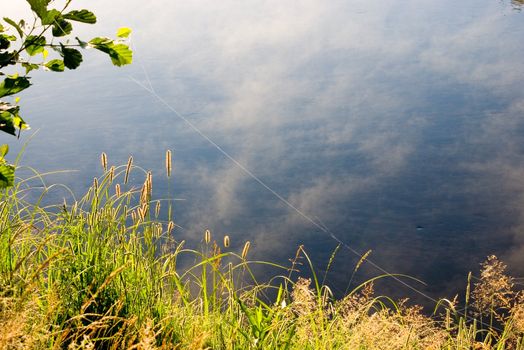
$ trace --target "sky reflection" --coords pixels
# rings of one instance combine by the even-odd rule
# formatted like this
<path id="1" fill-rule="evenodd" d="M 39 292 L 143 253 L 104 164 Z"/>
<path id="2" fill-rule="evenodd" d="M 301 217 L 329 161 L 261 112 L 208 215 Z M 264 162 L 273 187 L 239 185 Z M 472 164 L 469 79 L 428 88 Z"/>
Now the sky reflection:
<path id="1" fill-rule="evenodd" d="M 284 260 L 293 256 L 297 246 L 303 243 L 322 267 L 337 244 L 249 177 L 130 79 L 151 85 L 162 98 L 293 205 L 334 232 L 342 241 L 363 252 L 373 248 L 372 260 L 389 271 L 405 273 L 429 281 L 428 291 L 437 297 L 454 290 L 453 282 L 459 281 L 491 252 L 509 261 L 513 273 L 524 274 L 524 186 L 523 95 L 524 51 L 522 14 L 515 12 L 509 2 L 491 1 L 349 1 L 188 1 L 113 1 L 110 6 L 102 1 L 77 2 L 97 12 L 100 26 L 82 30 L 88 36 L 113 32 L 118 26 L 128 25 L 134 29 L 135 65 L 117 70 L 93 52 L 79 71 L 63 75 L 35 74 L 33 91 L 23 96 L 25 116 L 39 133 L 31 140 L 24 163 L 44 170 L 70 168 L 81 172 L 56 178 L 80 191 L 98 172 L 98 154 L 105 150 L 115 164 L 124 164 L 131 153 L 141 166 L 161 174 L 165 148 L 175 151 L 175 178 L 172 191 L 180 200 L 176 205 L 178 223 L 185 229 L 176 233 L 181 238 L 199 240 L 204 229 L 211 228 L 218 236 L 228 233 L 239 247 L 249 238 L 256 258 Z M 330 279 L 341 292 L 357 258 L 342 249 Z M 168 189 L 159 179 L 154 192 L 161 198 Z M 5 12 L 20 13 L 21 6 L 9 3 Z"/>

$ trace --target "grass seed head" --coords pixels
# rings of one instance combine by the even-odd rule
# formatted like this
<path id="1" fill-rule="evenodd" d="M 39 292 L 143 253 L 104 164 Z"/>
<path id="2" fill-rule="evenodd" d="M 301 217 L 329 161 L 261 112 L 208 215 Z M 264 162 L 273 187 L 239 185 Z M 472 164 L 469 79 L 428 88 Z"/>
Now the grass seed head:
<path id="1" fill-rule="evenodd" d="M 156 202 L 155 209 L 155 218 L 159 218 L 158 217 L 160 213 L 161 206 L 161 202 L 159 200 Z"/>
<path id="2" fill-rule="evenodd" d="M 244 246 L 241 254 L 241 258 L 244 260 L 245 260 L 249 251 L 251 243 L 249 242 L 251 241 L 247 241 Z"/>
<path id="3" fill-rule="evenodd" d="M 175 225 L 173 221 L 169 221 L 167 229 L 167 234 L 170 235 L 173 230 L 175 226 Z"/>
<path id="4" fill-rule="evenodd" d="M 152 320 L 148 319 L 141 328 L 139 334 L 139 338 L 140 342 L 137 345 L 137 350 L 153 350 L 157 349 L 156 344 L 156 337 L 157 335 L 155 331 L 154 323 Z"/>
<path id="5" fill-rule="evenodd" d="M 126 168 L 124 179 L 124 184 L 127 184 L 128 182 L 130 172 L 132 167 L 133 162 L 133 158 L 131 155 L 128 160 L 128 162 Z"/>
<path id="6" fill-rule="evenodd" d="M 477 312 L 484 315 L 492 313 L 497 317 L 501 316 L 501 312 L 510 308 L 514 296 L 513 287 L 513 278 L 505 274 L 506 267 L 495 255 L 490 255 L 482 265 L 480 281 L 474 284 L 474 288 L 472 293 L 473 305 Z"/>
<path id="7" fill-rule="evenodd" d="M 109 171 L 109 179 L 110 183 L 112 183 L 114 179 L 115 170 L 115 166 L 111 166 L 110 170 Z"/>
<path id="8" fill-rule="evenodd" d="M 171 150 L 168 150 L 166 151 L 165 164 L 167 176 L 168 178 L 171 176 L 172 168 L 172 159 Z"/>
<path id="9" fill-rule="evenodd" d="M 141 207 L 138 208 L 138 213 L 141 220 L 141 221 L 145 221 L 145 219 L 147 215 L 149 210 L 149 206 L 147 202 L 143 202 L 145 203 L 142 203 Z"/>
<path id="10" fill-rule="evenodd" d="M 103 171 L 107 171 L 107 167 L 108 163 L 107 160 L 107 156 L 105 152 L 102 152 L 100 158 L 101 163 L 102 167 L 105 170 Z"/>
<path id="11" fill-rule="evenodd" d="M 147 172 L 146 181 L 146 185 L 148 193 L 148 195 L 151 195 L 152 193 L 152 185 L 153 187 L 152 178 L 152 172 L 150 171 Z"/>
<path id="12" fill-rule="evenodd" d="M 358 270 L 363 263 L 368 257 L 371 254 L 372 250 L 370 249 L 364 254 L 362 256 L 358 262 L 355 268 L 355 273 Z"/>
<path id="13" fill-rule="evenodd" d="M 314 292 L 310 288 L 311 283 L 311 279 L 299 277 L 297 281 L 293 286 L 291 294 L 292 304 L 292 308 L 295 313 L 302 316 L 308 315 L 314 310 L 316 305 Z"/>
<path id="14" fill-rule="evenodd" d="M 155 237 L 157 238 L 161 236 L 162 234 L 163 228 L 161 223 L 157 223 L 154 227 L 155 231 Z"/>
<path id="15" fill-rule="evenodd" d="M 515 330 L 522 335 L 524 335 L 524 294 L 520 294 L 519 299 L 518 297 L 511 311 L 511 313 Z"/>
<path id="16" fill-rule="evenodd" d="M 223 243 L 226 248 L 230 246 L 230 237 L 227 235 L 225 235 L 224 238 Z"/>
<path id="17" fill-rule="evenodd" d="M 211 240 L 211 233 L 209 229 L 208 229 L 206 230 L 205 231 L 204 236 L 204 240 L 206 244 L 209 244 Z"/>

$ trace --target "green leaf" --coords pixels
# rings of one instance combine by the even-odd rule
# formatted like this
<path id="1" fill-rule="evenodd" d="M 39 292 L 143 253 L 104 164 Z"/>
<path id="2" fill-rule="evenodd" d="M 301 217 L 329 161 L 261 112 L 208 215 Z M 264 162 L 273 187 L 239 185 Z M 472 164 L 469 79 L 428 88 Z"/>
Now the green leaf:
<path id="1" fill-rule="evenodd" d="M 15 167 L 12 165 L 8 164 L 5 162 L 2 164 L 0 164 L 0 188 L 5 188 L 13 186 L 14 184 Z"/>
<path id="2" fill-rule="evenodd" d="M 71 23 L 63 19 L 57 19 L 54 24 L 52 28 L 52 35 L 55 37 L 60 37 L 65 36 L 71 33 L 73 28 Z"/>
<path id="3" fill-rule="evenodd" d="M 26 123 L 20 116 L 21 115 L 16 114 L 13 118 L 13 123 L 15 126 L 17 128 L 21 130 L 30 129 L 29 124 Z"/>
<path id="4" fill-rule="evenodd" d="M 57 19 L 61 18 L 61 12 L 55 9 L 52 9 L 48 11 L 41 17 L 41 21 L 43 25 L 49 25 L 54 24 L 57 20 Z"/>
<path id="5" fill-rule="evenodd" d="M 18 58 L 18 53 L 15 51 L 11 51 L 13 52 L 0 52 L 0 66 L 3 67 L 9 65 L 15 65 Z"/>
<path id="6" fill-rule="evenodd" d="M 10 45 L 10 41 L 6 39 L 2 34 L 0 37 L 0 50 L 4 50 L 9 48 Z"/>
<path id="7" fill-rule="evenodd" d="M 64 59 L 64 65 L 69 69 L 75 69 L 80 65 L 83 60 L 82 55 L 78 50 L 70 48 L 66 48 L 62 46 L 62 51 Z"/>
<path id="8" fill-rule="evenodd" d="M 85 9 L 81 9 L 83 10 L 74 10 L 62 16 L 66 19 L 84 23 L 92 24 L 96 23 L 96 16 L 91 12 Z"/>
<path id="9" fill-rule="evenodd" d="M 48 3 L 49 4 L 50 0 L 26 0 L 30 5 L 33 12 L 35 12 L 42 21 L 48 12 L 47 7 Z"/>
<path id="10" fill-rule="evenodd" d="M 97 37 L 93 39 L 89 42 L 90 46 L 103 52 L 109 55 L 114 65 L 119 66 L 127 65 L 132 63 L 132 52 L 127 45 L 123 44 L 117 44 L 115 45 L 113 40 L 106 38 Z"/>
<path id="11" fill-rule="evenodd" d="M 24 129 L 28 129 L 29 125 L 21 118 L 19 114 L 20 106 L 11 105 L 10 103 L 0 102 L 0 131 L 2 131 L 16 136 L 16 129 L 22 130 Z"/>
<path id="12" fill-rule="evenodd" d="M 0 26 L 0 33 L 5 31 L 4 27 L 1 23 Z"/>
<path id="13" fill-rule="evenodd" d="M 27 74 L 33 70 L 35 70 L 39 68 L 39 65 L 35 64 L 33 64 L 26 62 L 22 62 L 21 64 L 25 69 Z"/>
<path id="14" fill-rule="evenodd" d="M 15 41 L 17 40 L 15 36 L 13 35 L 0 34 L 0 35 L 4 37 L 8 40 L 11 41 Z"/>
<path id="15" fill-rule="evenodd" d="M 0 131 L 2 131 L 11 135 L 16 136 L 16 128 L 14 127 L 14 123 L 12 122 L 12 118 L 4 112 L 0 112 Z"/>
<path id="16" fill-rule="evenodd" d="M 12 135 L 16 136 L 16 129 L 13 118 L 14 118 L 14 115 L 8 111 L 1 111 L 0 114 L 0 131 L 2 131 Z"/>
<path id="17" fill-rule="evenodd" d="M 109 54 L 114 65 L 119 66 L 127 65 L 132 63 L 132 52 L 129 48 L 128 45 L 122 44 L 118 44 L 113 46 L 112 50 Z"/>
<path id="18" fill-rule="evenodd" d="M 41 36 L 29 35 L 26 39 L 24 43 L 26 51 L 30 56 L 34 56 L 35 55 L 43 52 L 44 50 L 44 46 L 46 45 L 46 41 L 45 37 Z"/>
<path id="19" fill-rule="evenodd" d="M 5 50 L 9 48 L 11 43 L 11 41 L 16 41 L 16 37 L 11 35 L 1 34 L 0 35 L 0 50 Z"/>
<path id="20" fill-rule="evenodd" d="M 20 26 L 15 22 L 9 18 L 7 17 L 3 17 L 4 21 L 6 22 L 10 25 L 14 27 L 18 33 L 20 37 L 21 38 L 22 38 L 24 34 Z M 2 30 L 3 32 L 3 28 L 2 26 Z"/>
<path id="21" fill-rule="evenodd" d="M 65 64 L 64 66 L 64 61 L 58 59 L 54 59 L 50 61 L 43 65 L 52 71 L 59 72 L 63 72 L 64 70 Z"/>
<path id="22" fill-rule="evenodd" d="M 4 144 L 0 146 L 0 160 L 2 160 L 8 152 L 9 150 L 9 146 L 6 144 Z"/>
<path id="23" fill-rule="evenodd" d="M 96 37 L 92 39 L 91 39 L 88 44 L 93 47 L 96 48 L 96 46 L 101 45 L 108 45 L 113 43 L 113 40 L 108 38 L 102 37 Z"/>
<path id="24" fill-rule="evenodd" d="M 126 38 L 130 35 L 132 30 L 131 29 L 126 27 L 121 27 L 123 28 L 119 28 L 116 35 L 121 38 Z"/>
<path id="25" fill-rule="evenodd" d="M 31 84 L 28 78 L 24 77 L 19 77 L 16 75 L 12 75 L 14 76 L 9 76 L 4 79 L 2 83 L 0 83 L 0 97 L 6 96 L 10 95 L 15 94 L 28 88 Z"/>

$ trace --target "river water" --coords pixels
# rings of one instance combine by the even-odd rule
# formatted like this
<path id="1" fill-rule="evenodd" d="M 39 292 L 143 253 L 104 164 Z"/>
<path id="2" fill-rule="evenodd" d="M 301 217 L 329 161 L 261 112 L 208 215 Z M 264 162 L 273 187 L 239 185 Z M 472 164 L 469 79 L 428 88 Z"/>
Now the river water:
<path id="1" fill-rule="evenodd" d="M 475 271 L 488 254 L 498 254 L 517 277 L 524 274 L 524 17 L 517 2 L 493 0 L 435 1 L 406 0 L 384 1 L 355 0 L 257 1 L 111 1 L 77 2 L 97 13 L 100 22 L 95 27 L 79 27 L 81 38 L 112 34 L 119 26 L 133 27 L 134 65 L 119 69 L 111 66 L 106 57 L 90 50 L 81 69 L 61 74 L 38 72 L 33 75 L 34 86 L 22 95 L 23 114 L 33 128 L 18 141 L 2 136 L 15 153 L 31 135 L 22 163 L 42 171 L 76 170 L 51 176 L 48 181 L 63 183 L 80 195 L 100 173 L 99 154 L 106 151 L 111 164 L 125 164 L 130 154 L 141 167 L 154 171 L 154 196 L 175 198 L 175 219 L 182 228 L 174 232 L 179 238 L 197 242 L 208 227 L 217 239 L 228 233 L 236 250 L 248 239 L 252 242 L 251 257 L 285 263 L 302 243 L 322 275 L 338 240 L 361 254 L 372 249 L 370 260 L 387 272 L 407 274 L 425 281 L 427 286 L 408 282 L 433 298 L 451 296 L 465 286 L 467 271 Z M 337 294 L 343 293 L 359 257 L 346 247 L 340 248 L 327 279 Z M 386 293 L 409 296 L 425 304 L 425 298 L 394 281 L 381 288 Z M 174 155 L 174 175 L 168 187 L 164 169 L 164 151 L 171 148 Z M 24 3 L 1 5 L 11 17 L 24 14 Z M 357 280 L 383 273 L 366 263 L 357 274 Z M 137 170 L 131 179 L 138 185 L 144 180 Z M 54 197 L 67 196 L 67 192 L 57 189 Z M 155 96 L 142 87 L 154 89 Z"/>

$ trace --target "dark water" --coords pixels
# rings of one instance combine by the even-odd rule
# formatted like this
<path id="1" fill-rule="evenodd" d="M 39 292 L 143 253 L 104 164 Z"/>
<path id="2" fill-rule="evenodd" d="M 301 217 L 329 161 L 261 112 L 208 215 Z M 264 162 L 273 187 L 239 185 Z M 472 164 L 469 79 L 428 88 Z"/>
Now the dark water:
<path id="1" fill-rule="evenodd" d="M 175 216 L 182 229 L 174 234 L 198 242 L 207 227 L 219 238 L 228 233 L 239 250 L 250 239 L 254 258 L 286 262 L 302 243 L 322 273 L 337 242 L 255 181 L 132 79 L 153 87 L 160 97 L 266 184 L 312 220 L 328 227 L 340 240 L 362 253 L 372 248 L 371 260 L 387 271 L 411 275 L 428 282 L 428 286 L 416 286 L 433 297 L 450 296 L 464 286 L 467 273 L 493 252 L 501 257 L 516 276 L 524 274 L 524 19 L 518 2 L 491 0 L 447 1 L 245 1 L 159 1 L 145 5 L 141 2 L 120 0 L 108 5 L 99 0 L 86 5 L 99 15 L 99 27 L 83 29 L 86 37 L 111 32 L 123 24 L 134 28 L 135 65 L 122 69 L 112 68 L 106 58 L 90 52 L 82 69 L 65 74 L 35 73 L 33 86 L 22 98 L 24 115 L 38 133 L 30 141 L 22 162 L 43 171 L 73 169 L 79 172 L 51 176 L 50 181 L 65 183 L 80 195 L 100 171 L 98 156 L 104 150 L 113 164 L 124 164 L 132 153 L 136 164 L 155 172 L 154 194 L 161 199 L 169 194 L 163 168 L 165 149 L 174 151 L 175 175 L 169 190 L 176 199 Z M 339 251 L 328 280 L 336 293 L 343 292 L 358 258 L 344 247 Z M 382 290 L 393 295 L 409 295 L 417 301 L 426 301 L 393 281 Z M 366 264 L 356 278 L 361 279 L 382 273 Z M 22 5 L 3 5 L 17 13 Z M 143 180 L 136 171 L 134 180 L 140 184 Z M 56 198 L 66 195 L 57 190 Z M 17 141 L 10 139 L 13 150 Z"/>

